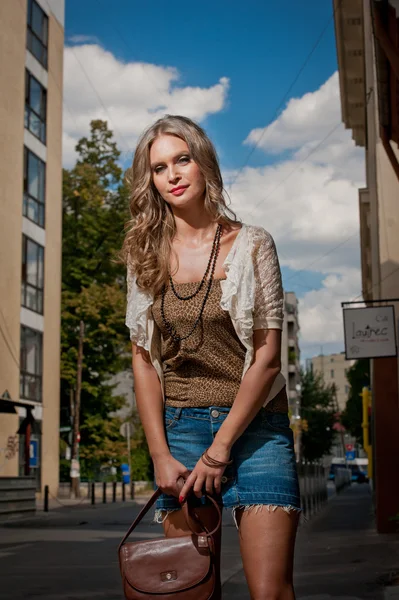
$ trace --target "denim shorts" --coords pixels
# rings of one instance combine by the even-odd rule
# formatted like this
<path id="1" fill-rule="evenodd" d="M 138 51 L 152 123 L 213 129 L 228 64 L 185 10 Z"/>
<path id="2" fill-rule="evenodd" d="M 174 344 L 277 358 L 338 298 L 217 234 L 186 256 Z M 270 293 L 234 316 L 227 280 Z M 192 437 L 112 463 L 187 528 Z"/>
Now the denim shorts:
<path id="1" fill-rule="evenodd" d="M 266 505 L 270 508 L 283 507 L 288 513 L 292 510 L 300 511 L 300 496 L 294 448 L 293 434 L 287 413 L 273 413 L 262 408 L 257 415 L 233 446 L 230 458 L 234 461 L 224 472 L 220 502 L 226 508 L 236 509 L 241 508 L 248 509 L 254 506 Z M 166 407 L 164 414 L 167 440 L 172 456 L 192 471 L 203 452 L 210 447 L 220 427 L 229 413 L 231 408 L 212 406 L 204 408 L 180 408 Z M 155 520 L 160 521 L 166 513 L 180 508 L 178 499 L 163 493 L 157 501 Z M 206 500 L 193 498 L 196 505 L 206 504 Z"/>

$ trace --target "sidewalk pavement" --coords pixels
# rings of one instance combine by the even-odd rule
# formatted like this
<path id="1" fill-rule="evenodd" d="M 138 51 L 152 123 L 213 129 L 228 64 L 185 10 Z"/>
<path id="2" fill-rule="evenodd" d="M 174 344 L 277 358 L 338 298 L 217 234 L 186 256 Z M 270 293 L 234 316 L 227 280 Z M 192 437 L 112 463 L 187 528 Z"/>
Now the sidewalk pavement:
<path id="1" fill-rule="evenodd" d="M 91 499 L 86 496 L 82 496 L 81 498 L 67 498 L 51 496 L 49 498 L 49 511 L 56 510 L 63 508 L 77 508 L 91 505 Z M 136 494 L 133 500 L 129 497 L 126 497 L 125 503 L 129 503 L 144 504 L 151 496 L 153 492 L 152 490 L 148 490 Z M 36 501 L 37 516 L 40 516 L 44 509 L 44 499 L 40 496 Z M 123 502 L 121 497 L 118 496 L 115 503 L 112 500 L 112 495 L 107 494 L 107 500 L 106 504 L 119 504 Z M 96 505 L 103 505 L 102 494 L 101 496 L 97 494 L 95 502 Z"/>
<path id="2" fill-rule="evenodd" d="M 300 527 L 297 540 L 294 576 L 296 596 L 298 600 L 399 600 L 399 586 L 387 586 L 388 581 L 399 576 L 399 534 L 387 535 L 377 535 L 375 528 L 370 487 L 366 484 L 359 485 L 355 484 L 330 500 L 327 507 L 311 520 Z M 226 581 L 223 587 L 223 597 L 229 600 L 250 600 L 243 571 L 241 570 Z"/>

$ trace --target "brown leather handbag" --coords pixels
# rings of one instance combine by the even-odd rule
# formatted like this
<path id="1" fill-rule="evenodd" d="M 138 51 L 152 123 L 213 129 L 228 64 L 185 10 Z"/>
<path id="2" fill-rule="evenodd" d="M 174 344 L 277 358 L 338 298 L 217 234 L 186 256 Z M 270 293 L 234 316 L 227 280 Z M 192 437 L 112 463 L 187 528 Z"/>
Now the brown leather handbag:
<path id="1" fill-rule="evenodd" d="M 182 507 L 185 518 L 193 534 L 180 537 L 170 538 L 165 537 L 148 541 L 127 542 L 128 538 L 162 492 L 158 489 L 143 508 L 120 543 L 118 550 L 120 568 L 126 600 L 147 600 L 154 597 L 160 600 L 210 600 L 217 597 L 213 596 L 218 578 L 215 569 L 215 545 L 213 537 L 221 525 L 221 513 L 218 504 L 212 497 L 207 496 L 217 511 L 218 519 L 217 526 L 211 531 L 207 530 L 193 508 L 189 507 L 189 501 L 185 502 Z"/>

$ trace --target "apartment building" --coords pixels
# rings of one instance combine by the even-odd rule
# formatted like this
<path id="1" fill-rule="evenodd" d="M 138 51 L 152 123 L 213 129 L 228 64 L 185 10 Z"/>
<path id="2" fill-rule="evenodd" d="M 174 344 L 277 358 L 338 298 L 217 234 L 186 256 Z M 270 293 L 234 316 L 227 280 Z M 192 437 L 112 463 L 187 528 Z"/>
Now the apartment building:
<path id="1" fill-rule="evenodd" d="M 345 353 L 334 353 L 336 354 L 322 355 L 311 358 L 311 367 L 314 373 L 322 374 L 324 382 L 328 385 L 334 384 L 336 388 L 337 406 L 339 411 L 341 412 L 345 409 L 350 390 L 348 381 L 346 376 L 349 369 L 356 362 L 353 360 L 346 360 Z"/>
<path id="2" fill-rule="evenodd" d="M 399 283 L 399 56 L 399 0 L 333 0 L 341 102 L 342 120 L 352 133 L 355 144 L 365 148 L 366 186 L 359 190 L 359 208 L 363 296 L 366 306 L 394 305 L 397 325 L 399 314 Z M 373 410 L 374 481 L 377 528 L 380 533 L 396 531 L 395 516 L 398 510 L 399 478 L 392 478 L 392 473 L 399 472 L 399 454 L 398 450 L 399 420 L 398 356 L 371 359 Z"/>
<path id="3" fill-rule="evenodd" d="M 284 322 L 282 336 L 282 372 L 287 382 L 287 389 L 289 400 L 289 407 L 292 416 L 299 417 L 300 413 L 300 360 L 299 337 L 298 300 L 294 292 L 285 292 L 284 297 Z"/>
<path id="4" fill-rule="evenodd" d="M 62 216 L 62 107 L 64 28 L 64 0 L 1 0 L 0 5 L 0 69 L 2 85 L 0 89 L 0 132 L 3 153 L 0 165 L 0 349 L 0 477 L 15 477 L 35 473 L 38 489 L 47 484 L 54 494 L 58 487 L 60 351 L 60 315 Z"/>

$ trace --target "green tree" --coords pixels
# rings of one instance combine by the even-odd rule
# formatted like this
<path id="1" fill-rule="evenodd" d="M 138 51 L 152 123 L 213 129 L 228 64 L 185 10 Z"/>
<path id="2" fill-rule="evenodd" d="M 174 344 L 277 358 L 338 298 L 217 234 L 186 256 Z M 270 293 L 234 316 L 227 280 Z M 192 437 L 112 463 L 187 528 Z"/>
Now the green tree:
<path id="1" fill-rule="evenodd" d="M 347 377 L 350 387 L 348 400 L 344 411 L 341 416 L 341 423 L 356 439 L 359 444 L 363 445 L 363 432 L 362 427 L 363 415 L 362 400 L 361 396 L 362 388 L 370 385 L 370 364 L 369 359 L 360 359 L 348 370 Z"/>
<path id="2" fill-rule="evenodd" d="M 118 164 L 119 152 L 105 121 L 92 121 L 89 137 L 81 139 L 77 145 L 78 159 L 73 169 L 64 170 L 63 185 L 63 240 L 62 295 L 61 368 L 61 394 L 62 420 L 69 425 L 69 407 L 76 383 L 79 323 L 82 319 L 85 326 L 81 405 L 81 433 L 80 456 L 85 463 L 85 469 L 94 470 L 99 465 L 119 460 L 123 455 L 123 441 L 119 433 L 120 419 L 109 415 L 124 405 L 124 397 L 114 396 L 110 378 L 128 366 L 128 335 L 124 323 L 125 301 L 125 268 L 115 260 L 123 240 L 124 224 L 128 217 L 128 192 L 122 180 L 122 171 Z"/>
<path id="3" fill-rule="evenodd" d="M 302 429 L 301 441 L 303 458 L 310 461 L 318 460 L 330 452 L 335 435 L 334 426 L 336 419 L 335 396 L 335 389 L 333 385 L 325 385 L 322 375 L 309 370 L 302 373 L 301 406 L 302 419 L 306 422 L 306 427 Z"/>
<path id="4" fill-rule="evenodd" d="M 149 454 L 149 452 L 144 430 L 141 424 L 137 410 L 133 410 L 131 416 L 129 417 L 133 424 L 134 428 L 134 433 L 132 437 L 131 444 L 132 448 L 131 453 L 131 466 L 132 478 L 133 480 L 148 481 L 152 481 L 154 477 L 153 464 Z"/>

